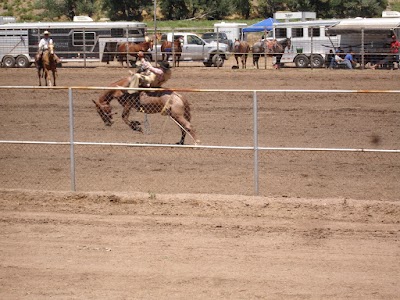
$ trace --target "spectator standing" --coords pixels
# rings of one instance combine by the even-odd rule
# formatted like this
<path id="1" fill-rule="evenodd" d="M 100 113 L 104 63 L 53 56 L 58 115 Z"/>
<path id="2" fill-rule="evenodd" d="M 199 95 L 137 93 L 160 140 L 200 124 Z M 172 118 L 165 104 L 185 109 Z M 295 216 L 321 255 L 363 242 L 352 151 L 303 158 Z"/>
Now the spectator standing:
<path id="1" fill-rule="evenodd" d="M 392 41 L 390 47 L 390 51 L 393 56 L 391 64 L 391 68 L 394 69 L 394 62 L 396 62 L 398 70 L 399 68 L 399 51 L 400 43 L 397 39 L 396 35 L 392 35 Z"/>

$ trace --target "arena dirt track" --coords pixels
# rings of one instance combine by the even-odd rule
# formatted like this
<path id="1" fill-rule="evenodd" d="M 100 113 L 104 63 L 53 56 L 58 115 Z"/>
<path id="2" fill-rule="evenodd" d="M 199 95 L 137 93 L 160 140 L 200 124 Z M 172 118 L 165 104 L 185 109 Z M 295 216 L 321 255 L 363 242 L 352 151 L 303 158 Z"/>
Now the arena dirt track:
<path id="1" fill-rule="evenodd" d="M 354 180 L 354 199 L 345 197 L 256 197 L 235 195 L 120 192 L 66 192 L 27 190 L 22 188 L 0 190 L 1 245 L 0 250 L 0 299 L 345 299 L 397 299 L 400 292 L 398 277 L 400 266 L 400 203 L 397 196 L 382 198 L 361 193 L 364 187 Z M 399 149 L 399 95 L 384 97 L 354 96 L 352 106 L 344 95 L 336 95 L 334 101 L 329 97 L 311 98 L 308 93 L 274 102 L 272 110 L 286 113 L 292 117 L 281 121 L 289 133 L 276 129 L 269 138 L 275 146 L 287 146 L 289 134 L 292 142 L 299 146 L 322 146 L 314 141 L 322 141 L 330 147 L 357 147 L 389 149 Z M 231 62 L 219 70 L 197 66 L 175 69 L 168 87 L 211 89 L 285 89 L 392 89 L 398 86 L 400 71 L 368 70 L 299 70 L 288 68 L 281 70 L 231 70 Z M 104 86 L 126 75 L 127 71 L 114 66 L 82 69 L 66 66 L 59 70 L 59 85 L 74 86 Z M 345 128 L 325 129 L 323 125 L 310 135 L 293 134 L 294 122 L 311 123 L 320 116 L 333 124 L 333 117 L 323 111 L 324 107 L 334 108 L 339 119 L 343 111 L 350 112 L 355 120 Z M 206 118 L 210 103 L 203 104 L 193 103 L 194 118 L 193 122 L 206 144 L 227 143 L 230 136 L 221 137 L 221 133 L 207 130 Z M 36 85 L 34 68 L 27 70 L 1 68 L 0 85 Z M 215 103 L 220 112 L 239 108 L 243 99 L 229 98 Z M 311 114 L 308 121 L 297 119 L 299 106 L 305 109 L 318 107 L 318 114 Z M 4 105 L 2 111 L 10 119 L 19 112 Z M 323 185 L 308 186 L 310 195 L 317 195 Z M 6 97 L 18 101 L 22 93 L 14 91 Z M 390 174 L 379 174 L 379 181 L 388 182 Z M 361 129 L 372 119 L 375 125 L 374 129 Z M 236 184 L 221 178 L 227 189 Z M 1 182 L 9 181 L 1 171 Z M 284 196 L 283 185 L 279 191 Z M 335 172 L 333 167 L 326 172 Z"/>

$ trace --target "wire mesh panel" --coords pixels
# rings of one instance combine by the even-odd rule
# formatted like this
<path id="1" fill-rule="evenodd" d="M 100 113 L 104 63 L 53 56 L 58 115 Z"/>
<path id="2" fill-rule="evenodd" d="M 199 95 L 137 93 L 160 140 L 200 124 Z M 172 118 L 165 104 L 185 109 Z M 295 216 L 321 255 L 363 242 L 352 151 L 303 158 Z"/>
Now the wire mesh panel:
<path id="1" fill-rule="evenodd" d="M 232 151 L 212 149 L 175 148 L 161 147 L 90 146 L 77 146 L 76 151 L 76 167 L 77 189 L 88 191 L 94 190 L 109 191 L 138 191 L 152 193 L 196 193 L 245 194 L 250 195 L 254 194 L 253 183 L 252 154 L 248 151 Z M 235 167 L 231 168 L 234 161 Z"/>
<path id="2" fill-rule="evenodd" d="M 262 151 L 260 155 L 260 194 L 267 196 L 321 198 L 340 197 L 356 199 L 400 200 L 400 187 L 398 180 L 400 173 L 400 153 L 359 152 L 339 151 Z"/>
<path id="3" fill-rule="evenodd" d="M 295 92 L 210 91 L 152 92 L 140 96 L 119 93 L 122 97 L 103 102 L 99 100 L 105 92 L 84 88 L 71 89 L 70 94 L 64 89 L 32 89 L 28 96 L 27 89 L 1 88 L 0 93 L 0 114 L 1 126 L 0 137 L 1 187 L 12 188 L 47 189 L 90 191 L 139 191 L 153 193 L 213 193 L 297 197 L 347 197 L 365 199 L 398 200 L 400 192 L 397 180 L 400 174 L 398 129 L 400 124 L 396 117 L 399 108 L 395 94 L 379 94 Z M 182 140 L 182 133 L 186 133 L 185 146 L 175 145 Z M 324 98 L 324 106 L 318 103 Z"/>
<path id="4" fill-rule="evenodd" d="M 265 147 L 351 148 L 396 149 L 400 149 L 400 141 L 398 137 L 398 128 L 400 128 L 400 120 L 397 116 L 400 109 L 397 94 L 381 94 L 329 93 L 268 93 L 258 92 L 258 115 L 259 145 Z"/>
<path id="5" fill-rule="evenodd" d="M 0 112 L 1 125 L 3 130 L 0 131 L 0 140 L 37 141 L 55 141 L 62 142 L 69 141 L 69 112 L 68 95 L 66 90 L 58 90 L 36 89 L 31 90 L 23 89 L 12 89 L 8 90 L 0 90 L 0 104 L 2 108 Z"/>
<path id="6" fill-rule="evenodd" d="M 1 165 L 0 186 L 2 188 L 44 190 L 52 190 L 67 191 L 71 190 L 70 156 L 69 145 L 28 144 L 0 144 L 0 161 Z"/>

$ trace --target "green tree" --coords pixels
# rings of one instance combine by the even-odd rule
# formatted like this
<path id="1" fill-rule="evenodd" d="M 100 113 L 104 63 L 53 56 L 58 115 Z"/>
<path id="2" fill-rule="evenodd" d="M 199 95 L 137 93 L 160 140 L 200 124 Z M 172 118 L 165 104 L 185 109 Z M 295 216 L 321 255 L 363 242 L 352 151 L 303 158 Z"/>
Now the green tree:
<path id="1" fill-rule="evenodd" d="M 388 1 L 386 0 L 299 0 L 301 1 L 293 0 L 288 0 L 287 3 L 288 9 L 294 11 L 316 11 L 318 18 L 337 18 L 360 17 L 379 17 L 382 11 L 387 7 Z"/>
<path id="2" fill-rule="evenodd" d="M 273 14 L 278 11 L 287 10 L 287 6 L 285 2 L 284 1 L 274 0 L 258 0 L 258 5 L 256 11 L 257 15 L 263 18 L 273 17 Z"/>
<path id="3" fill-rule="evenodd" d="M 239 14 L 246 19 L 248 19 L 250 18 L 251 8 L 252 8 L 251 1 L 249 0 L 233 0 L 232 3 L 232 10 L 237 13 Z"/>
<path id="4" fill-rule="evenodd" d="M 103 9 L 107 11 L 107 14 L 110 19 L 114 21 L 118 20 L 137 21 L 143 21 L 143 11 L 151 12 L 153 7 L 153 0 L 104 0 L 103 5 Z"/>
<path id="5" fill-rule="evenodd" d="M 42 14 L 42 18 L 46 20 L 50 20 L 65 17 L 65 16 L 72 20 L 75 15 L 85 15 L 92 16 L 95 12 L 94 4 L 94 0 L 80 0 L 82 1 L 74 0 L 45 0 L 40 2 L 38 7 L 45 10 Z"/>
<path id="6" fill-rule="evenodd" d="M 187 6 L 186 5 L 185 0 L 160 0 L 159 3 L 160 10 L 162 14 L 164 19 L 169 20 L 178 20 L 187 19 L 189 15 L 189 10 Z"/>

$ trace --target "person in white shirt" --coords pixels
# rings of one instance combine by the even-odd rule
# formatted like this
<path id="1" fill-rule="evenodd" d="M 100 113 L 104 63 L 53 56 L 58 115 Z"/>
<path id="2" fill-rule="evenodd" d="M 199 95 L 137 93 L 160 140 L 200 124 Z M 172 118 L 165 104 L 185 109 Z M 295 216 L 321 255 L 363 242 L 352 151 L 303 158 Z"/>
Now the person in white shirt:
<path id="1" fill-rule="evenodd" d="M 49 47 L 49 45 L 54 45 L 54 43 L 52 39 L 50 37 L 50 32 L 46 30 L 43 34 L 44 35 L 42 39 L 40 41 L 38 47 L 38 61 L 41 65 L 43 54 Z M 60 61 L 60 60 L 56 54 L 54 54 L 55 59 L 58 64 Z"/>

